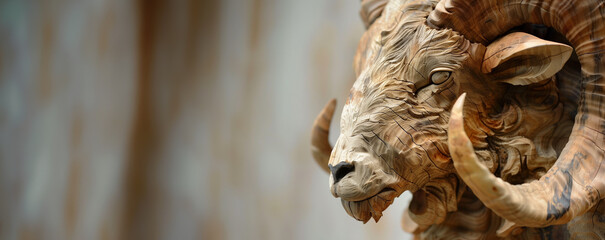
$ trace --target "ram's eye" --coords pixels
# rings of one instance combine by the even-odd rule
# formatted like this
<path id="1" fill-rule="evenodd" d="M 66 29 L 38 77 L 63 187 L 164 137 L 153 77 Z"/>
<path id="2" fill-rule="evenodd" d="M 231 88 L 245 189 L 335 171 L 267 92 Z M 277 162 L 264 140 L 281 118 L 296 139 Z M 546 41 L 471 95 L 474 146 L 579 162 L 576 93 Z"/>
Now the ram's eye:
<path id="1" fill-rule="evenodd" d="M 449 79 L 451 75 L 451 71 L 437 71 L 432 73 L 430 78 L 432 83 L 435 84 L 439 84 L 443 83 Z"/>

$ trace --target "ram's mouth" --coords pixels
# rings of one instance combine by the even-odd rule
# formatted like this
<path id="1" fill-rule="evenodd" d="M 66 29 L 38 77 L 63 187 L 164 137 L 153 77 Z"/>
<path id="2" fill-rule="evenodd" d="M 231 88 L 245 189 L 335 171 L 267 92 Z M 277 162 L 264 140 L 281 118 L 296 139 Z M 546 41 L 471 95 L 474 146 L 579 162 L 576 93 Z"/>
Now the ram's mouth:
<path id="1" fill-rule="evenodd" d="M 376 194 L 367 198 L 363 200 L 357 201 L 349 201 L 341 199 L 341 202 L 347 213 L 354 218 L 365 223 L 372 217 L 377 223 L 382 216 L 382 212 L 390 205 L 391 205 L 395 198 L 399 196 L 401 193 L 390 187 L 386 187 Z"/>

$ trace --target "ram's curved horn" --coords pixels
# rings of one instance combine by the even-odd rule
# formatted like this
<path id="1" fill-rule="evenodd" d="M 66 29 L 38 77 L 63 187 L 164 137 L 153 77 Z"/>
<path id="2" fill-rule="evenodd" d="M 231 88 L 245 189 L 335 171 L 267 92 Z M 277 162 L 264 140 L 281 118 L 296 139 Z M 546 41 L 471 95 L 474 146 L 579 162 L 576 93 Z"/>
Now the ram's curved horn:
<path id="1" fill-rule="evenodd" d="M 582 91 L 573 128 L 568 142 L 554 165 L 540 180 L 521 185 L 511 185 L 492 175 L 485 168 L 458 169 L 459 174 L 482 202 L 500 216 L 519 225 L 537 227 L 566 223 L 576 216 L 583 214 L 605 197 L 605 167 L 601 166 L 605 160 L 605 71 L 605 16 L 605 6 L 601 0 L 514 0 L 510 1 L 496 0 L 442 0 L 427 20 L 427 24 L 438 27 L 448 27 L 460 32 L 469 40 L 486 44 L 513 27 L 526 23 L 543 24 L 551 27 L 564 35 L 574 48 L 580 61 L 582 70 Z M 451 152 L 467 152 L 468 156 L 454 157 L 454 161 L 472 160 L 473 151 L 464 151 L 464 144 L 454 144 L 449 147 Z M 474 182 L 480 178 L 489 179 L 489 184 Z M 450 128 L 457 125 L 454 113 Z M 469 166 L 465 163 L 457 166 Z"/>
<path id="2" fill-rule="evenodd" d="M 313 124 L 312 132 L 311 137 L 312 154 L 314 158 L 319 165 L 324 170 L 329 173 L 328 162 L 332 151 L 332 147 L 328 141 L 330 125 L 335 109 L 336 103 L 336 99 L 331 99 L 325 106 L 320 113 L 316 118 Z"/>

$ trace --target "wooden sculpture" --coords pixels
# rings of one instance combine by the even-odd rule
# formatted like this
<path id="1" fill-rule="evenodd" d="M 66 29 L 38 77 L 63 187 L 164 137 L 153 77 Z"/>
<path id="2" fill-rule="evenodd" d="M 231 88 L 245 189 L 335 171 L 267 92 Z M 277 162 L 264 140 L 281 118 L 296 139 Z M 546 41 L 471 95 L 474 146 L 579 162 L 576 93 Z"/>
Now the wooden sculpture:
<path id="1" fill-rule="evenodd" d="M 363 0 L 361 15 L 368 28 L 361 40 L 353 63 L 357 77 L 342 112 L 341 133 L 332 149 L 326 137 L 336 102 L 329 103 L 315 121 L 312 136 L 313 154 L 318 163 L 330 174 L 330 192 L 339 199 L 349 215 L 365 223 L 371 218 L 378 221 L 387 207 L 404 191 L 412 191 L 413 198 L 402 220 L 404 229 L 415 234 L 417 238 L 440 239 L 508 238 L 512 239 L 567 238 L 588 239 L 605 238 L 605 167 L 601 166 L 605 159 L 605 4 L 601 0 L 414 0 Z"/>

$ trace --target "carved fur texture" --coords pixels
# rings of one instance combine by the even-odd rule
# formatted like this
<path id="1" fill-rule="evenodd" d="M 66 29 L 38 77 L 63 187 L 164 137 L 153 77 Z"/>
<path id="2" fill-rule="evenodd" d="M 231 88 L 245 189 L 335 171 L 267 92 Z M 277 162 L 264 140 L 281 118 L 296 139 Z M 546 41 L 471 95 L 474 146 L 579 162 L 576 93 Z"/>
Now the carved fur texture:
<path id="1" fill-rule="evenodd" d="M 348 214 L 365 223 L 371 218 L 378 221 L 387 207 L 404 191 L 413 191 L 413 199 L 404 217 L 404 228 L 422 239 L 480 239 L 491 238 L 534 239 L 558 237 L 591 236 L 603 237 L 604 229 L 594 222 L 594 216 L 601 216 L 603 211 L 598 206 L 604 196 L 601 163 L 603 159 L 605 124 L 601 115 L 605 108 L 592 105 L 604 102 L 586 93 L 603 96 L 602 89 L 586 83 L 594 81 L 597 86 L 603 82 L 598 63 L 589 63 L 576 49 L 583 41 L 567 32 L 574 29 L 549 20 L 549 14 L 532 9 L 524 19 L 507 22 L 507 18 L 519 17 L 520 13 L 507 13 L 513 8 L 502 1 L 448 1 L 392 0 L 387 3 L 364 1 L 364 6 L 373 6 L 370 20 L 365 20 L 368 29 L 361 39 L 354 62 L 357 79 L 351 90 L 342 114 L 340 135 L 332 150 L 329 160 L 317 161 L 330 169 L 330 192 L 340 199 Z M 550 9 L 562 2 L 539 3 L 555 14 L 572 14 Z M 464 106 L 460 103 L 455 113 L 450 112 L 460 95 Z M 481 31 L 490 27 L 490 15 L 497 26 L 495 30 Z M 326 140 L 316 149 L 331 149 Z M 482 22 L 465 19 L 465 15 L 480 18 Z M 587 136 L 592 137 L 590 145 L 585 143 Z M 597 228 L 589 228 L 587 219 Z M 474 7 L 484 12 L 471 12 Z M 595 130 L 587 133 L 584 126 Z M 520 2 L 515 8 L 527 6 Z M 594 32 L 603 33 L 602 26 Z M 602 122 L 602 127 L 590 121 Z M 323 129 L 329 128 L 324 120 Z M 476 181 L 487 178 L 490 182 Z"/>

